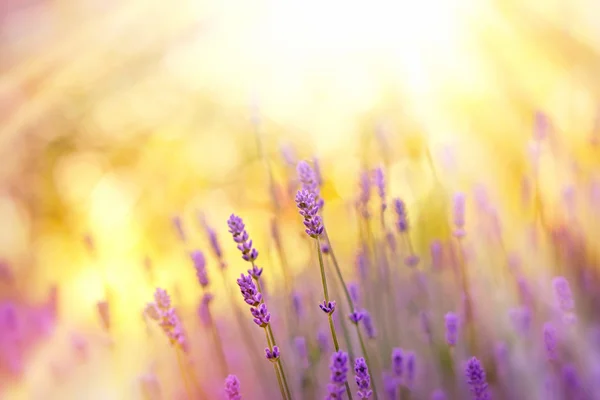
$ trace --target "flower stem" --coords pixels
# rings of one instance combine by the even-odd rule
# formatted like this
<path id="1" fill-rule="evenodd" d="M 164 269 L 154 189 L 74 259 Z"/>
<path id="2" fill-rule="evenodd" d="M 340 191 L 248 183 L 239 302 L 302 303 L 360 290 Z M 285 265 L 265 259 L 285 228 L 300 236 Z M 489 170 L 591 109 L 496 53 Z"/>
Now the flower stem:
<path id="1" fill-rule="evenodd" d="M 359 341 L 364 358 L 366 363 L 369 368 L 368 369 L 372 384 L 372 388 L 375 400 L 377 400 L 378 396 L 375 382 L 373 378 L 371 365 L 366 347 L 361 333 L 358 324 L 356 324 L 356 329 L 359 340 Z"/>

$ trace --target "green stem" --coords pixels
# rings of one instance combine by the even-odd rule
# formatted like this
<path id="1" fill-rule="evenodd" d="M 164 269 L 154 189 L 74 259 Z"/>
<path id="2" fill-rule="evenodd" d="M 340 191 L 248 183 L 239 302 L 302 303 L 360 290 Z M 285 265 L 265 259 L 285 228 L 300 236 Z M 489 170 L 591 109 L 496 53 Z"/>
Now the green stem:
<path id="1" fill-rule="evenodd" d="M 273 362 L 273 364 L 277 379 L 279 388 L 283 399 L 285 400 L 288 399 L 285 388 L 283 384 L 280 371 L 278 367 L 278 363 Z M 273 350 L 274 345 L 268 329 L 269 325 L 267 325 L 264 329 L 265 334 L 268 346 L 270 351 L 272 352 Z"/>

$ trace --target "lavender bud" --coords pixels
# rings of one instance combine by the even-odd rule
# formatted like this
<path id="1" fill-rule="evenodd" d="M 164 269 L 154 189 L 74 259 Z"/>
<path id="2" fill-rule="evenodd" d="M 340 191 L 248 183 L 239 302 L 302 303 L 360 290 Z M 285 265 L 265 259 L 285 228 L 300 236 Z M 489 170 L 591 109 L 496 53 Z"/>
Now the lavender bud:
<path id="1" fill-rule="evenodd" d="M 365 255 L 363 251 L 361 249 L 357 254 L 356 256 L 355 263 L 360 279 L 364 281 L 366 280 L 368 275 L 367 266 L 367 260 Z"/>
<path id="2" fill-rule="evenodd" d="M 252 240 L 249 239 L 249 235 L 245 229 L 245 224 L 241 218 L 233 214 L 230 215 L 228 222 L 229 231 L 232 235 L 233 239 L 237 244 L 237 248 L 241 251 L 243 260 L 250 262 L 254 262 L 258 256 L 258 251 L 252 247 Z"/>
<path id="3" fill-rule="evenodd" d="M 352 323 L 356 324 L 363 319 L 363 313 L 360 311 L 356 311 L 356 310 L 349 314 L 349 318 Z"/>
<path id="4" fill-rule="evenodd" d="M 295 313 L 298 318 L 301 318 L 303 315 L 302 299 L 298 292 L 293 292 L 292 295 L 292 302 L 294 310 Z"/>
<path id="5" fill-rule="evenodd" d="M 362 313 L 363 317 L 362 318 L 363 325 L 368 338 L 373 339 L 377 336 L 377 332 L 374 326 L 371 316 L 369 312 L 363 309 Z"/>
<path id="6" fill-rule="evenodd" d="M 344 385 L 347 381 L 348 365 L 348 356 L 344 351 L 339 351 L 332 354 L 330 365 L 330 383 L 328 387 L 329 394 L 327 399 L 339 399 L 340 392 L 343 395 Z"/>
<path id="7" fill-rule="evenodd" d="M 319 306 L 324 313 L 332 315 L 335 310 L 336 303 L 335 301 L 331 301 L 327 302 L 324 300 Z"/>
<path id="8" fill-rule="evenodd" d="M 196 273 L 197 278 L 200 285 L 205 288 L 209 285 L 209 281 L 206 269 L 206 260 L 203 253 L 200 251 L 194 251 L 190 253 L 190 258 L 192 259 Z"/>
<path id="9" fill-rule="evenodd" d="M 485 372 L 480 362 L 476 357 L 472 357 L 467 363 L 465 370 L 466 381 L 470 388 L 472 395 L 472 400 L 486 400 L 490 399 L 490 394 L 488 391 L 488 386 Z"/>
<path id="10" fill-rule="evenodd" d="M 397 228 L 400 233 L 404 233 L 408 231 L 409 227 L 409 223 L 408 216 L 405 204 L 400 198 L 396 198 L 393 202 L 395 211 L 397 215 Z"/>
<path id="11" fill-rule="evenodd" d="M 360 357 L 355 360 L 355 380 L 359 390 L 357 393 L 361 399 L 366 399 L 370 398 L 372 394 L 372 390 L 370 388 L 370 378 L 367 365 L 364 358 Z"/>
<path id="12" fill-rule="evenodd" d="M 563 277 L 555 277 L 552 281 L 556 303 L 560 310 L 564 312 L 571 312 L 574 308 L 574 302 L 571 290 L 568 281 Z"/>
<path id="13" fill-rule="evenodd" d="M 317 239 L 323 233 L 324 229 L 323 223 L 321 217 L 317 214 L 319 209 L 316 199 L 314 194 L 306 190 L 298 191 L 295 199 L 300 215 L 304 218 L 305 232 L 310 236 Z"/>
<path id="14" fill-rule="evenodd" d="M 273 346 L 273 349 L 265 348 L 265 353 L 266 359 L 272 362 L 276 362 L 279 359 L 280 355 L 280 351 L 278 346 Z"/>
<path id="15" fill-rule="evenodd" d="M 228 400 L 240 400 L 243 398 L 240 394 L 240 383 L 238 379 L 235 375 L 229 375 L 225 381 L 225 392 Z"/>
<path id="16" fill-rule="evenodd" d="M 458 324 L 458 318 L 457 314 L 452 312 L 448 312 L 444 317 L 445 321 L 446 334 L 445 335 L 446 341 L 449 346 L 455 346 L 457 342 Z"/>
<path id="17" fill-rule="evenodd" d="M 403 374 L 404 360 L 404 354 L 402 349 L 400 348 L 394 348 L 392 352 L 392 372 L 393 370 L 395 376 L 399 378 L 401 378 Z"/>
<path id="18" fill-rule="evenodd" d="M 359 293 L 360 289 L 358 284 L 354 282 L 350 283 L 349 282 L 348 289 L 349 293 L 353 303 L 356 305 L 359 303 Z"/>
<path id="19" fill-rule="evenodd" d="M 265 303 L 261 303 L 258 307 L 252 307 L 250 310 L 256 324 L 261 327 L 265 327 L 269 324 L 271 317 L 270 313 L 268 311 Z"/>

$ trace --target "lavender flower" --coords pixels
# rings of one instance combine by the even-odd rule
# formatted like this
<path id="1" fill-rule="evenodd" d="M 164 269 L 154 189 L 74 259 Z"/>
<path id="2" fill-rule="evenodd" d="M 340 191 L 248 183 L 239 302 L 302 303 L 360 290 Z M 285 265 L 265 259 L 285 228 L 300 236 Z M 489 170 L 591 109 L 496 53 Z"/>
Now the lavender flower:
<path id="1" fill-rule="evenodd" d="M 189 254 L 192 260 L 196 271 L 196 275 L 200 285 L 205 288 L 209 285 L 209 281 L 206 269 L 206 260 L 203 253 L 200 251 L 194 251 Z"/>
<path id="2" fill-rule="evenodd" d="M 178 345 L 182 350 L 187 350 L 187 342 L 185 338 L 180 320 L 175 311 L 171 306 L 170 298 L 167 292 L 163 289 L 157 288 L 154 295 L 155 302 L 147 304 L 145 311 L 146 315 L 152 319 L 158 321 L 158 324 L 164 332 L 172 345 Z"/>
<path id="3" fill-rule="evenodd" d="M 401 378 L 403 374 L 404 368 L 404 354 L 402 349 L 400 348 L 394 348 L 392 352 L 392 372 L 393 370 L 395 376 L 399 378 Z"/>
<path id="4" fill-rule="evenodd" d="M 572 364 L 565 364 L 562 369 L 562 379 L 565 391 L 569 399 L 581 399 L 582 384 L 580 378 L 574 365 Z"/>
<path id="5" fill-rule="evenodd" d="M 319 349 L 322 354 L 327 353 L 329 350 L 329 337 L 327 333 L 321 330 L 320 329 L 317 333 L 317 342 Z"/>
<path id="6" fill-rule="evenodd" d="M 258 290 L 251 276 L 241 274 L 240 278 L 237 279 L 237 283 L 243 296 L 245 302 L 249 305 L 254 306 L 258 306 L 262 301 L 262 295 Z"/>
<path id="7" fill-rule="evenodd" d="M 373 339 L 377 336 L 377 332 L 374 326 L 371 316 L 369 312 L 363 309 L 362 314 L 362 320 L 364 328 L 368 338 Z"/>
<path id="8" fill-rule="evenodd" d="M 347 381 L 348 365 L 348 356 L 344 351 L 339 351 L 332 354 L 330 365 L 330 382 L 328 386 L 328 395 L 325 400 L 340 399 L 344 392 L 344 385 Z"/>
<path id="9" fill-rule="evenodd" d="M 543 329 L 543 336 L 546 353 L 548 359 L 553 360 L 557 358 L 557 333 L 555 327 L 549 322 L 544 324 Z"/>
<path id="10" fill-rule="evenodd" d="M 394 200 L 394 208 L 397 215 L 397 228 L 400 233 L 404 233 L 408 231 L 409 227 L 409 223 L 408 216 L 405 204 L 399 197 Z"/>
<path id="11" fill-rule="evenodd" d="M 272 350 L 269 348 L 265 348 L 265 355 L 266 359 L 272 362 L 276 362 L 280 357 L 280 351 L 278 346 L 273 346 Z"/>
<path id="12" fill-rule="evenodd" d="M 373 172 L 373 176 L 374 184 L 376 188 L 381 201 L 381 210 L 384 212 L 387 206 L 385 199 L 385 179 L 384 172 L 382 167 L 377 167 Z"/>
<path id="13" fill-rule="evenodd" d="M 319 190 L 320 183 L 319 178 L 314 171 L 306 161 L 300 161 L 297 166 L 297 170 L 298 178 L 302 186 L 302 190 L 305 190 L 313 194 L 315 199 L 315 203 L 319 209 L 323 209 L 324 201 L 320 197 L 320 188 Z"/>
<path id="14" fill-rule="evenodd" d="M 445 321 L 446 334 L 445 335 L 446 341 L 449 346 L 455 346 L 457 342 L 458 318 L 457 314 L 452 312 L 448 312 L 444 317 Z"/>
<path id="15" fill-rule="evenodd" d="M 398 384 L 396 377 L 390 374 L 384 374 L 383 381 L 386 396 L 387 396 L 388 400 L 397 400 Z"/>
<path id="16" fill-rule="evenodd" d="M 241 400 L 242 398 L 240 391 L 240 383 L 238 379 L 235 375 L 229 375 L 225 381 L 225 392 L 228 400 Z"/>
<path id="17" fill-rule="evenodd" d="M 357 393 L 361 399 L 368 399 L 372 395 L 372 391 L 370 388 L 370 378 L 367 365 L 364 358 L 360 357 L 355 360 L 355 377 L 356 383 L 359 389 Z"/>
<path id="18" fill-rule="evenodd" d="M 466 233 L 464 229 L 465 223 L 465 195 L 462 193 L 456 193 L 454 197 L 453 214 L 453 219 L 455 227 L 454 235 L 458 237 L 463 237 Z"/>
<path id="19" fill-rule="evenodd" d="M 467 363 L 465 370 L 466 381 L 470 388 L 472 395 L 472 400 L 486 400 L 490 399 L 490 394 L 488 391 L 488 386 L 485 372 L 480 362 L 476 357 L 472 357 Z"/>
<path id="20" fill-rule="evenodd" d="M 299 358 L 303 368 L 308 368 L 309 364 L 308 351 L 307 343 L 305 337 L 301 336 L 299 336 L 294 338 L 294 343 L 298 357 Z"/>
<path id="21" fill-rule="evenodd" d="M 364 316 L 363 312 L 356 310 L 349 314 L 349 318 L 352 323 L 357 324 L 362 320 Z"/>
<path id="22" fill-rule="evenodd" d="M 335 312 L 336 303 L 335 301 L 331 301 L 327 302 L 324 300 L 319 306 L 323 312 L 324 312 L 327 314 L 333 314 L 334 310 Z"/>
<path id="23" fill-rule="evenodd" d="M 574 302 L 571 290 L 568 281 L 563 277 L 559 277 L 553 278 L 552 283 L 556 302 L 560 310 L 564 312 L 571 312 L 574 308 Z"/>
<path id="24" fill-rule="evenodd" d="M 447 397 L 443 390 L 439 389 L 437 389 L 432 393 L 431 400 L 447 400 Z"/>
<path id="25" fill-rule="evenodd" d="M 348 289 L 349 293 L 354 305 L 358 305 L 360 298 L 359 293 L 360 289 L 358 284 L 354 282 L 353 282 L 349 284 L 348 285 Z"/>
<path id="26" fill-rule="evenodd" d="M 363 281 L 367 279 L 368 272 L 367 269 L 367 260 L 364 251 L 361 250 L 356 254 L 355 263 L 358 273 L 359 276 Z"/>
<path id="27" fill-rule="evenodd" d="M 324 229 L 321 217 L 317 214 L 319 209 L 314 194 L 306 190 L 299 190 L 295 200 L 300 213 L 304 219 L 305 231 L 310 237 L 317 238 L 322 234 Z"/>
<path id="28" fill-rule="evenodd" d="M 256 324 L 261 327 L 266 327 L 269 323 L 272 315 L 268 311 L 267 307 L 265 303 L 261 303 L 258 307 L 252 307 L 250 310 Z"/>
<path id="29" fill-rule="evenodd" d="M 243 260 L 250 262 L 254 262 L 258 256 L 258 251 L 252 247 L 252 240 L 249 239 L 249 235 L 245 229 L 245 224 L 241 218 L 233 214 L 232 213 L 228 220 L 229 231 L 232 235 L 233 239 L 237 244 L 237 248 L 241 251 Z"/>
<path id="30" fill-rule="evenodd" d="M 517 332 L 523 334 L 527 334 L 531 325 L 531 319 L 532 317 L 531 312 L 528 307 L 517 307 L 519 308 L 514 308 L 509 311 L 509 315 L 514 328 Z"/>

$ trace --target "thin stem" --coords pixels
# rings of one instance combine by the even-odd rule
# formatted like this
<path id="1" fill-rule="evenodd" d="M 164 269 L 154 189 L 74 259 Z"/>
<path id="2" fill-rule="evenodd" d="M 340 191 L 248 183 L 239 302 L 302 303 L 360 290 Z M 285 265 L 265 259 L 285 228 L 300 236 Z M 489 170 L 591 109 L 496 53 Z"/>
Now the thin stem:
<path id="1" fill-rule="evenodd" d="M 332 314 L 328 314 L 328 319 L 334 345 L 336 352 L 339 351 L 339 344 L 336 333 L 335 328 L 333 321 Z"/>
<path id="2" fill-rule="evenodd" d="M 223 349 L 223 345 L 215 323 L 209 308 L 207 310 L 214 342 L 219 356 L 220 365 L 222 370 L 222 374 L 226 377 L 228 373 L 229 369 L 225 354 Z"/>
<path id="3" fill-rule="evenodd" d="M 372 388 L 375 400 L 379 399 L 378 398 L 375 381 L 373 378 L 372 371 L 372 365 L 370 362 L 367 350 L 359 328 L 358 324 L 356 324 L 356 329 L 359 340 L 360 345 L 362 350 L 365 361 L 368 367 L 370 377 L 372 384 Z"/>
<path id="4" fill-rule="evenodd" d="M 281 394 L 283 399 L 285 400 L 287 399 L 286 394 L 282 380 L 281 374 L 277 363 L 273 363 L 273 365 L 276 375 Z"/>
<path id="5" fill-rule="evenodd" d="M 182 361 L 179 348 L 175 348 L 177 358 L 178 366 L 179 367 L 181 376 L 184 382 L 184 384 L 187 396 L 190 400 L 193 399 L 192 392 L 190 388 L 188 380 L 186 371 Z"/>
<path id="6" fill-rule="evenodd" d="M 320 242 L 319 238 L 318 237 L 315 239 L 316 243 L 317 249 L 320 267 L 320 270 L 325 302 L 328 303 L 329 299 L 327 283 L 325 272 L 323 259 Z"/>

